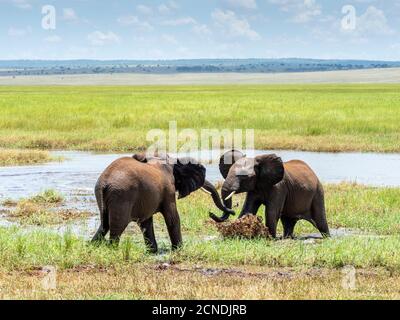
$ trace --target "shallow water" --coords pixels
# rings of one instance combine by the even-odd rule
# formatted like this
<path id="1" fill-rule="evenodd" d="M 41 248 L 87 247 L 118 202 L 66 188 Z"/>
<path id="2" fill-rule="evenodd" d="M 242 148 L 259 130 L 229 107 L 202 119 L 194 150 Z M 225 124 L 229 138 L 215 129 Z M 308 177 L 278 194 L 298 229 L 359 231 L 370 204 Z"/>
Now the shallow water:
<path id="1" fill-rule="evenodd" d="M 54 155 L 65 157 L 66 161 L 33 166 L 7 167 L 0 167 L 0 203 L 5 199 L 18 199 L 31 196 L 47 189 L 54 189 L 62 193 L 66 199 L 66 207 L 73 209 L 84 210 L 97 213 L 97 208 L 93 192 L 94 186 L 100 174 L 111 162 L 124 155 L 120 154 L 98 154 L 83 152 L 54 152 Z M 347 153 L 322 153 L 287 151 L 259 151 L 246 151 L 248 156 L 270 153 L 275 153 L 282 157 L 284 161 L 298 159 L 306 161 L 314 170 L 324 183 L 356 182 L 356 183 L 374 186 L 400 186 L 400 154 Z M 207 178 L 214 183 L 222 179 L 216 164 L 207 165 Z M 219 159 L 220 153 L 210 151 L 190 155 L 206 163 L 211 159 Z M 97 217 L 89 220 L 87 225 L 74 226 L 73 229 L 84 229 L 88 232 L 93 232 L 97 223 Z M 3 220 L 0 225 L 5 225 Z M 65 231 L 65 226 L 60 228 Z"/>
<path id="2" fill-rule="evenodd" d="M 65 157 L 66 161 L 33 166 L 7 167 L 0 167 L 0 198 L 6 198 L 17 199 L 35 194 L 46 189 L 54 189 L 62 193 L 72 201 L 82 203 L 88 201 L 92 207 L 94 185 L 101 172 L 114 160 L 125 155 L 121 154 L 98 154 L 82 152 L 54 152 L 55 155 Z M 273 151 L 286 161 L 297 159 L 306 161 L 314 170 L 324 183 L 354 182 L 367 185 L 378 186 L 400 186 L 400 154 L 344 153 L 321 153 L 286 151 Z M 217 165 L 207 165 L 207 177 L 210 181 L 215 182 L 222 180 Z M 197 157 L 201 160 L 209 160 L 210 152 L 203 152 Z M 254 151 L 255 155 L 270 153 L 272 151 Z M 253 152 L 249 151 L 245 153 L 250 156 Z M 219 154 L 213 153 L 214 159 Z"/>

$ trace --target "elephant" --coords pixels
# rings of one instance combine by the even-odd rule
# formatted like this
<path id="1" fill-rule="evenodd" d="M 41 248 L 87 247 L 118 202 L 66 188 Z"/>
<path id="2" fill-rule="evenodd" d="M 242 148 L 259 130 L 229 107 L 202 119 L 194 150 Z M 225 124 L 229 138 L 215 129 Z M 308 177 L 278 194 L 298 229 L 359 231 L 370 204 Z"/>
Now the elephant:
<path id="1" fill-rule="evenodd" d="M 250 213 L 256 215 L 261 205 L 265 205 L 266 224 L 272 237 L 276 238 L 278 220 L 281 220 L 284 230 L 283 238 L 292 238 L 296 223 L 300 220 L 306 220 L 313 224 L 324 237 L 329 237 L 330 233 L 327 221 L 323 186 L 314 172 L 304 161 L 295 160 L 284 163 L 281 158 L 274 154 L 269 154 L 258 156 L 252 159 L 247 157 L 236 149 L 224 154 L 220 160 L 220 171 L 225 180 L 221 192 L 224 204 L 228 208 L 232 208 L 232 198 L 234 194 L 247 193 L 245 202 L 239 218 Z M 212 214 L 211 217 L 217 222 L 225 222 L 231 214 L 225 213 L 221 219 Z"/>
<path id="2" fill-rule="evenodd" d="M 103 172 L 96 183 L 95 192 L 97 202 L 100 212 L 101 224 L 91 242 L 99 242 L 105 240 L 105 236 L 110 232 L 110 242 L 118 244 L 121 236 L 130 222 L 134 221 L 138 224 L 143 234 L 146 245 L 151 252 L 156 253 L 158 249 L 153 226 L 153 215 L 160 212 L 165 219 L 173 250 L 178 249 L 182 244 L 182 239 L 179 216 L 176 203 L 176 191 L 179 195 L 179 199 L 185 198 L 193 192 L 201 188 L 212 196 L 217 207 L 221 209 L 226 214 L 234 214 L 233 210 L 224 207 L 217 191 L 213 185 L 205 179 L 206 171 L 204 166 L 189 158 L 183 158 L 173 161 L 169 158 L 151 157 L 142 154 L 121 158 L 115 161 Z"/>

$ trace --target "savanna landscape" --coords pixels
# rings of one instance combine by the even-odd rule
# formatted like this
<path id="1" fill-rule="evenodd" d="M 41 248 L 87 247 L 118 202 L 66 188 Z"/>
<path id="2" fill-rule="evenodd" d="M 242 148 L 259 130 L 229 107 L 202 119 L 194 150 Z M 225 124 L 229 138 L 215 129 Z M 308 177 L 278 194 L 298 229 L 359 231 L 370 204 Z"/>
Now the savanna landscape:
<path id="1" fill-rule="evenodd" d="M 364 152 L 400 152 L 398 124 L 400 115 L 398 111 L 399 95 L 399 84 L 322 84 L 300 85 L 284 85 L 156 86 L 66 86 L 23 86 L 19 87 L 1 86 L 0 91 L 2 116 L 0 120 L 0 147 L 14 149 L 67 150 L 115 151 L 119 152 L 145 150 L 149 144 L 146 140 L 146 133 L 153 128 L 168 129 L 171 119 L 177 122 L 180 128 L 192 128 L 198 130 L 206 128 L 216 129 L 253 128 L 255 132 L 255 148 L 263 150 L 276 149 L 339 152 L 359 151 Z"/>
<path id="2" fill-rule="evenodd" d="M 311 224 L 303 221 L 296 226 L 294 239 L 255 239 L 223 238 L 208 216 L 209 211 L 215 209 L 209 196 L 198 191 L 178 202 L 184 243 L 182 249 L 172 252 L 164 220 L 157 214 L 155 221 L 155 233 L 159 243 L 159 253 L 155 255 L 147 252 L 140 229 L 132 223 L 124 235 L 119 246 L 89 243 L 90 235 L 79 235 L 68 229 L 58 233 L 54 226 L 84 223 L 88 218 L 99 216 L 92 191 L 88 193 L 90 211 L 65 209 L 67 198 L 56 189 L 15 199 L 12 194 L 1 194 L 1 220 L 8 222 L 0 225 L 0 298 L 5 299 L 399 299 L 400 289 L 400 188 L 361 185 L 347 181 L 339 184 L 324 183 L 328 223 L 333 237 L 326 239 L 310 236 L 318 232 Z M 255 149 L 263 150 L 296 150 L 320 152 L 400 153 L 400 84 L 312 84 L 246 85 L 139 86 L 0 86 L 0 167 L 6 168 L 69 160 L 54 155 L 53 150 L 72 150 L 114 153 L 137 153 L 147 149 L 146 133 L 154 128 L 167 130 L 171 119 L 176 120 L 180 128 L 213 129 L 255 128 Z M 44 269 L 47 265 L 57 269 L 57 287 L 49 291 L 43 287 Z M 355 284 L 347 286 L 345 282 L 349 266 L 355 268 Z M 240 209 L 245 197 L 236 195 L 234 201 Z M 257 215 L 265 220 L 263 207 Z"/>

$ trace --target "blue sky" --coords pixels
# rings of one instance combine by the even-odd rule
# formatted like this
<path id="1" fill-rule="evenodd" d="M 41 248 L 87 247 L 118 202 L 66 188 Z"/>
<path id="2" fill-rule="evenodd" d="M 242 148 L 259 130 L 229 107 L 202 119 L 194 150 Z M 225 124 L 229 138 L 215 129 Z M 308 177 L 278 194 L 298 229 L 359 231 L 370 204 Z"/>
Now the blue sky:
<path id="1" fill-rule="evenodd" d="M 154 59 L 203 58 L 278 58 L 285 57 L 400 60 L 400 0 L 212 0 L 154 0 L 150 1 L 122 0 L 111 1 L 97 0 L 0 0 L 0 59 Z M 55 29 L 45 30 L 42 26 L 42 8 L 46 5 L 53 5 L 56 11 Z M 341 13 L 345 5 L 355 8 L 356 24 L 349 30 L 343 26 L 342 20 L 349 12 Z"/>

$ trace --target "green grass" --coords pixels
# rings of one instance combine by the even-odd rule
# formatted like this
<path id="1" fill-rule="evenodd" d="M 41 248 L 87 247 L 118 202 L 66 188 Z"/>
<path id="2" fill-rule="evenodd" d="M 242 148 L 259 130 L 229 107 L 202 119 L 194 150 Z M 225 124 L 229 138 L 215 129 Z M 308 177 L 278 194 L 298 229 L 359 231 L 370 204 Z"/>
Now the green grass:
<path id="1" fill-rule="evenodd" d="M 61 149 L 85 149 L 107 151 L 123 151 L 143 149 L 150 144 L 146 140 L 147 131 L 154 128 L 168 129 L 169 121 L 177 121 L 179 128 L 193 128 L 197 130 L 205 128 L 231 129 L 238 128 L 256 130 L 256 149 L 296 149 L 320 151 L 363 151 L 400 152 L 400 85 L 253 85 L 239 86 L 157 86 L 135 87 L 0 87 L 0 107 L 2 114 L 0 121 L 0 146 L 18 148 Z"/>
<path id="2" fill-rule="evenodd" d="M 0 166 L 7 166 L 28 165 L 32 165 L 44 163 L 54 161 L 60 161 L 63 159 L 55 157 L 52 157 L 49 152 L 40 150 L 14 150 L 4 149 L 0 148 Z"/>
<path id="3" fill-rule="evenodd" d="M 229 266 L 249 265 L 275 267 L 319 267 L 338 268 L 350 264 L 361 268 L 374 267 L 384 267 L 400 271 L 400 188 L 374 188 L 343 184 L 338 186 L 326 185 L 328 219 L 331 228 L 345 227 L 352 229 L 358 229 L 355 235 L 324 240 L 318 240 L 311 245 L 299 240 L 272 241 L 263 239 L 253 240 L 242 240 L 236 239 L 224 240 L 220 237 L 207 241 L 207 237 L 218 236 L 217 230 L 209 221 L 207 213 L 213 206 L 209 197 L 199 192 L 192 195 L 187 199 L 178 202 L 182 223 L 182 229 L 185 242 L 185 246 L 180 252 L 170 253 L 164 259 L 182 263 L 208 263 Z M 0 267 L 18 266 L 27 268 L 41 265 L 54 264 L 62 268 L 91 264 L 102 267 L 128 262 L 152 262 L 156 257 L 146 253 L 142 237 L 138 227 L 134 226 L 125 235 L 120 246 L 116 248 L 105 246 L 92 246 L 81 238 L 70 235 L 61 236 L 39 231 L 31 232 L 17 228 L 0 230 Z M 163 217 L 157 214 L 155 222 L 157 239 L 162 250 L 169 250 L 170 244 Z M 296 228 L 296 234 L 300 234 L 318 232 L 309 223 L 301 222 Z M 241 196 L 237 201 L 244 201 Z M 376 205 L 366 205 L 367 202 Z"/>
<path id="4" fill-rule="evenodd" d="M 57 225 L 71 221 L 86 218 L 91 214 L 87 212 L 81 212 L 77 210 L 60 209 L 56 210 L 56 207 L 61 207 L 64 203 L 64 197 L 55 190 L 50 189 L 42 192 L 30 198 L 15 201 L 7 198 L 2 204 L 7 210 L 3 213 L 4 217 L 12 221 L 17 222 L 21 225 L 26 226 L 40 226 Z"/>
<path id="5" fill-rule="evenodd" d="M 321 299 L 359 299 L 398 298 L 400 279 L 400 235 L 399 230 L 400 188 L 376 188 L 342 184 L 326 186 L 328 220 L 331 228 L 343 227 L 357 229 L 353 235 L 316 241 L 311 243 L 298 240 L 258 240 L 222 239 L 213 225 L 209 222 L 208 211 L 215 209 L 208 195 L 198 192 L 177 203 L 181 218 L 184 247 L 176 252 L 170 252 L 170 242 L 163 218 L 157 214 L 155 221 L 155 232 L 162 255 L 147 254 L 139 228 L 133 224 L 124 235 L 118 247 L 103 244 L 93 245 L 83 238 L 68 232 L 63 235 L 48 231 L 47 225 L 33 229 L 20 227 L 0 228 L 0 283 L 3 289 L 0 293 L 0 298 L 37 299 L 105 299 L 109 298 L 130 299 L 169 299 L 173 298 L 194 299 L 214 298 L 219 299 Z M 58 287 L 56 291 L 43 291 L 40 283 L 42 266 L 56 266 L 58 273 Z M 351 291 L 341 288 L 342 267 L 349 265 L 357 268 L 357 290 Z M 316 231 L 309 223 L 303 222 L 298 224 L 295 231 L 297 235 Z M 242 203 L 244 197 L 236 197 L 233 201 Z"/>
<path id="6" fill-rule="evenodd" d="M 51 205 L 60 204 L 64 202 L 64 198 L 60 193 L 55 190 L 51 189 L 48 189 L 39 194 L 27 200 L 38 204 Z"/>

